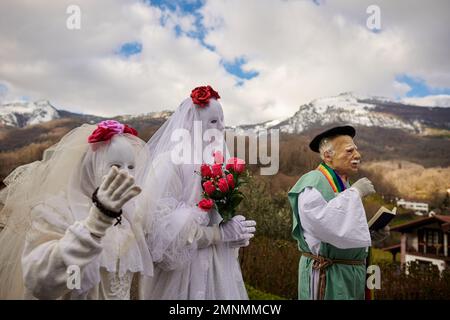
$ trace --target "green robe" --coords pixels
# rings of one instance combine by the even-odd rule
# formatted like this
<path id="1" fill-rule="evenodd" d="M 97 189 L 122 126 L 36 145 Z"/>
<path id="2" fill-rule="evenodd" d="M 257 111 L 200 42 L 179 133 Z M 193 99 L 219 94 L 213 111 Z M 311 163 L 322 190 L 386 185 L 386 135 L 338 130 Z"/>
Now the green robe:
<path id="1" fill-rule="evenodd" d="M 326 276 L 327 278 L 324 299 L 364 299 L 365 295 L 366 269 L 365 265 L 353 265 L 333 264 L 326 269 Z M 288 196 L 293 212 L 293 226 L 292 235 L 298 242 L 299 251 L 311 253 L 303 235 L 303 231 L 298 211 L 298 196 L 306 187 L 310 187 L 314 188 L 320 192 L 324 199 L 328 202 L 336 196 L 326 177 L 319 170 L 314 170 L 302 176 L 292 189 L 289 191 Z M 367 259 L 367 248 L 341 249 L 337 248 L 330 244 L 322 242 L 320 248 L 319 255 L 332 259 L 363 260 Z M 307 300 L 311 299 L 310 281 L 313 259 L 308 257 L 302 256 L 299 261 L 298 298 L 302 300 Z"/>

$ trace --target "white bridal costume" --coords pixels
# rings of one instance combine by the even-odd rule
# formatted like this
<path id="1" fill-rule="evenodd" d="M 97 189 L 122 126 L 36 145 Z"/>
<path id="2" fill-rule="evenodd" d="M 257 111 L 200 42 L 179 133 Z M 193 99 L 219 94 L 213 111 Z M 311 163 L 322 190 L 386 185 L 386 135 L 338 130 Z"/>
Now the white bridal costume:
<path id="1" fill-rule="evenodd" d="M 147 224 L 148 243 L 154 260 L 154 277 L 140 280 L 139 291 L 141 299 L 248 299 L 238 259 L 238 248 L 249 244 L 249 239 L 253 236 L 255 222 L 247 220 L 242 216 L 221 224 L 222 217 L 213 209 L 208 212 L 198 209 L 197 204 L 201 199 L 202 187 L 199 173 L 201 163 L 213 163 L 213 152 L 219 150 L 227 155 L 223 135 L 224 128 L 222 107 L 216 99 L 211 99 L 207 107 L 199 107 L 188 97 L 148 142 L 150 157 L 146 181 L 139 201 L 143 201 L 138 208 L 152 218 Z M 214 139 L 203 141 L 201 135 L 206 130 L 218 135 Z M 178 159 L 182 154 L 183 160 Z"/>
<path id="2" fill-rule="evenodd" d="M 128 173 L 135 176 L 136 184 L 140 183 L 140 168 L 144 168 L 136 159 L 145 160 L 146 149 L 141 139 L 129 134 L 116 134 L 109 140 L 88 144 L 88 137 L 96 127 L 91 125 L 84 125 L 71 131 L 55 146 L 50 159 L 41 162 L 29 170 L 8 186 L 8 194 L 4 209 L 11 213 L 5 228 L 0 234 L 0 299 L 129 299 L 132 278 L 134 273 L 140 273 L 142 277 L 152 276 L 153 270 L 152 258 L 148 250 L 139 217 L 135 213 L 135 197 L 124 204 L 121 224 L 114 225 L 117 219 L 104 215 L 92 202 L 91 197 L 95 189 L 103 184 L 113 170 L 111 166 L 123 166 L 120 172 L 129 179 Z M 81 273 L 79 279 L 67 280 L 78 271 Z"/>
<path id="3" fill-rule="evenodd" d="M 25 164 L 18 167 L 13 170 L 3 181 L 5 187 L 0 192 L 0 232 L 6 224 L 9 214 L 6 210 L 2 210 L 5 204 L 8 194 L 11 189 L 9 186 L 15 181 L 17 180 L 25 173 L 37 166 L 41 161 L 38 160 L 31 163 Z M 42 161 L 47 161 L 50 157 L 54 150 L 54 146 L 52 146 L 44 150 L 43 157 Z"/>

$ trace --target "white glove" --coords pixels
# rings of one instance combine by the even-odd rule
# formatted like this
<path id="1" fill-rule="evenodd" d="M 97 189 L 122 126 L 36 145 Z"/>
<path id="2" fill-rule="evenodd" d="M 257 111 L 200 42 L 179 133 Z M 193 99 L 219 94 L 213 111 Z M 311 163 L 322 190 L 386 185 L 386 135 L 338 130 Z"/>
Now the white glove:
<path id="1" fill-rule="evenodd" d="M 355 182 L 351 187 L 355 189 L 359 192 L 361 198 L 362 198 L 371 194 L 373 194 L 376 192 L 372 183 L 368 178 L 364 177 Z"/>
<path id="2" fill-rule="evenodd" d="M 92 235 L 98 238 L 102 238 L 106 234 L 106 230 L 111 227 L 115 219 L 116 218 L 109 217 L 104 214 L 94 205 L 91 208 L 88 216 L 82 223 L 89 231 Z"/>
<path id="3" fill-rule="evenodd" d="M 195 240 L 197 243 L 197 247 L 201 249 L 219 243 L 226 242 L 233 248 L 245 247 L 249 245 L 249 241 L 254 235 L 256 222 L 252 220 L 246 220 L 244 216 L 239 215 L 234 217 L 229 221 L 221 224 L 220 225 L 206 226 L 197 225 L 189 237 L 188 244 L 192 244 Z"/>
<path id="4" fill-rule="evenodd" d="M 97 198 L 99 201 L 105 208 L 114 212 L 120 212 L 125 203 L 137 195 L 141 192 L 141 188 L 134 184 L 135 182 L 133 177 L 124 170 L 119 171 L 114 165 L 110 170 L 108 174 L 104 177 L 97 193 Z"/>
<path id="5" fill-rule="evenodd" d="M 256 222 L 253 220 L 247 220 L 243 215 L 237 215 L 230 220 L 224 223 L 220 224 L 221 237 L 221 241 L 229 243 L 230 247 L 235 248 L 248 246 L 250 239 L 254 237 Z"/>
<path id="6" fill-rule="evenodd" d="M 388 226 L 386 226 L 382 229 L 380 229 L 375 231 L 371 230 L 370 233 L 371 238 L 372 242 L 377 243 L 382 241 L 386 239 L 390 234 L 390 227 Z"/>
<path id="7" fill-rule="evenodd" d="M 101 205 L 107 209 L 115 212 L 119 212 L 125 203 L 139 194 L 141 190 L 138 186 L 134 185 L 134 178 L 129 175 L 126 171 L 120 171 L 115 167 L 113 166 L 107 175 L 103 177 L 103 181 L 100 186 L 97 193 L 97 198 Z M 104 214 L 94 205 L 93 205 L 90 210 L 88 217 L 82 222 L 91 234 L 99 238 L 103 237 L 105 235 L 106 231 L 113 223 L 115 219 Z"/>

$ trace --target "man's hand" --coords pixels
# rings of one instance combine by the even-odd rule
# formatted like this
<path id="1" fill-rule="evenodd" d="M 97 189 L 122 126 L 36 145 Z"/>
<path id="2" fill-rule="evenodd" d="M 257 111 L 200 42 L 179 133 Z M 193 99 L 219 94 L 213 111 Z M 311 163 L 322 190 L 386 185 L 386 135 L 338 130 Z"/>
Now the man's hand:
<path id="1" fill-rule="evenodd" d="M 114 212 L 120 212 L 124 204 L 141 192 L 141 188 L 135 184 L 135 179 L 124 170 L 119 171 L 117 167 L 113 166 L 110 170 L 108 174 L 104 177 L 97 193 L 97 200 L 107 209 Z"/>
<path id="2" fill-rule="evenodd" d="M 351 187 L 356 189 L 359 193 L 361 198 L 362 198 L 371 194 L 377 193 L 376 192 L 372 183 L 368 178 L 364 177 L 355 182 Z"/>

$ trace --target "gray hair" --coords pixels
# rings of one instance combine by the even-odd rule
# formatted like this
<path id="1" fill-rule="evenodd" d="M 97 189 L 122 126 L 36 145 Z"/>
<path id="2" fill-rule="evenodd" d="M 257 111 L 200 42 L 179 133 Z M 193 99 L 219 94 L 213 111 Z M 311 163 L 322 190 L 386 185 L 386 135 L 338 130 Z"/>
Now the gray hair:
<path id="1" fill-rule="evenodd" d="M 320 141 L 319 148 L 320 156 L 322 160 L 325 160 L 325 152 L 329 152 L 331 156 L 334 156 L 335 151 L 333 146 L 332 141 L 334 137 L 327 137 L 329 138 L 325 138 Z"/>

